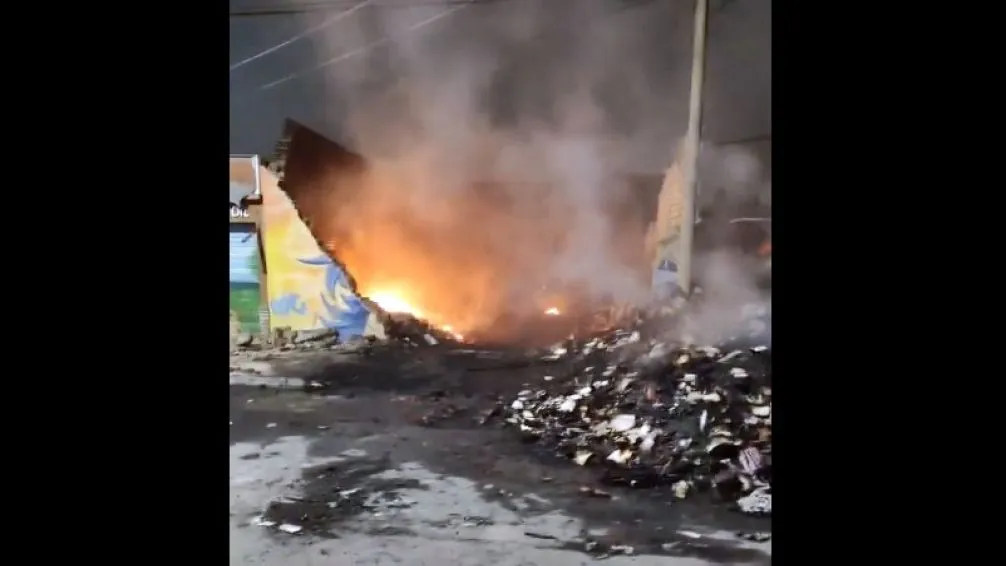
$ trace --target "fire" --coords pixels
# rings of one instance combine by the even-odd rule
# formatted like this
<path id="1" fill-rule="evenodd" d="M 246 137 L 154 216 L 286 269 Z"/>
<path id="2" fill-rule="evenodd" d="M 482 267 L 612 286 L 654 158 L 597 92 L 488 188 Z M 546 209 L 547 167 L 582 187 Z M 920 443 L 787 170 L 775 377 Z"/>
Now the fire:
<path id="1" fill-rule="evenodd" d="M 427 315 L 424 310 L 418 307 L 411 301 L 405 298 L 402 294 L 388 290 L 381 290 L 368 295 L 368 298 L 389 313 L 402 313 L 411 315 L 419 319 L 426 320 L 436 327 L 452 335 L 459 341 L 464 341 L 464 335 L 456 330 L 449 324 L 443 324 L 439 317 Z"/>
<path id="2" fill-rule="evenodd" d="M 598 198 L 573 189 L 565 173 L 552 179 L 552 164 L 539 162 L 539 151 L 520 152 L 515 163 L 528 159 L 527 181 L 486 182 L 515 169 L 499 156 L 517 145 L 508 135 L 483 137 L 477 128 L 460 144 L 439 145 L 439 140 L 395 132 L 385 158 L 369 160 L 364 168 L 349 167 L 337 160 L 297 177 L 285 181 L 298 209 L 313 234 L 353 279 L 355 289 L 388 311 L 411 314 L 441 328 L 448 326 L 467 336 L 495 339 L 494 334 L 508 332 L 501 321 L 516 313 L 555 317 L 562 311 L 539 314 L 547 308 L 570 309 L 564 301 L 528 297 L 543 281 L 553 278 L 602 280 L 596 273 L 629 273 L 642 251 L 642 223 L 602 234 L 595 224 L 623 201 L 621 196 Z M 381 138 L 385 129 L 379 127 L 371 133 Z M 321 161 L 323 153 L 302 163 Z M 397 123 L 382 114 L 380 122 Z M 385 142 L 371 137 L 381 147 Z"/>
<path id="3" fill-rule="evenodd" d="M 465 338 L 463 334 L 454 331 L 452 325 L 446 325 L 440 328 L 452 335 L 460 342 L 464 342 Z"/>
<path id="4" fill-rule="evenodd" d="M 368 295 L 368 298 L 389 313 L 402 313 L 409 314 L 418 318 L 422 319 L 426 318 L 422 311 L 416 307 L 399 294 L 391 291 L 378 291 Z"/>
<path id="5" fill-rule="evenodd" d="M 548 316 L 557 316 L 561 314 L 560 310 L 558 308 L 554 307 L 550 307 L 544 311 L 544 314 Z"/>

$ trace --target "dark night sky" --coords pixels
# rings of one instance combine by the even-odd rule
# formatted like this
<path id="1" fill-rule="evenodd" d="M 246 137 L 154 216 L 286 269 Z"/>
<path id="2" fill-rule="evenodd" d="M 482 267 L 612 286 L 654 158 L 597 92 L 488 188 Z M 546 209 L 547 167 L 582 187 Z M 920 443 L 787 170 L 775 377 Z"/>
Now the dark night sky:
<path id="1" fill-rule="evenodd" d="M 548 86 L 569 67 L 569 57 L 585 57 L 571 44 L 581 45 L 587 32 L 617 25 L 633 31 L 619 35 L 617 64 L 599 60 L 610 71 L 592 86 L 614 133 L 632 134 L 635 172 L 660 172 L 676 139 L 685 131 L 691 44 L 691 2 L 687 0 L 630 0 L 637 6 L 614 16 L 600 14 L 595 6 L 628 0 L 503 0 L 492 5 L 468 7 L 412 34 L 446 53 L 473 50 L 492 51 L 498 66 L 493 78 L 494 96 L 484 103 L 498 120 L 548 107 L 553 88 Z M 231 71 L 231 153 L 271 154 L 284 118 L 291 117 L 336 140 L 346 142 L 347 100 L 386 88 L 404 61 L 389 49 L 377 49 L 262 92 L 256 88 L 387 35 L 381 18 L 418 22 L 444 9 L 440 6 L 364 8 L 327 29 Z M 771 134 L 771 0 L 711 0 L 704 139 L 719 143 Z M 292 37 L 335 12 L 310 14 L 230 18 L 230 62 L 240 61 Z M 548 4 L 540 33 L 530 42 L 500 36 L 498 21 L 511 11 L 542 1 Z M 292 0 L 231 0 L 231 7 L 290 6 Z M 593 23 L 569 25 L 578 12 Z M 340 6 L 352 7 L 354 0 L 328 0 Z M 374 3 L 404 4 L 410 0 L 380 0 Z M 752 149 L 765 156 L 764 144 Z M 437 0 L 413 0 L 425 5 Z M 300 0 L 313 3 L 326 0 Z"/>

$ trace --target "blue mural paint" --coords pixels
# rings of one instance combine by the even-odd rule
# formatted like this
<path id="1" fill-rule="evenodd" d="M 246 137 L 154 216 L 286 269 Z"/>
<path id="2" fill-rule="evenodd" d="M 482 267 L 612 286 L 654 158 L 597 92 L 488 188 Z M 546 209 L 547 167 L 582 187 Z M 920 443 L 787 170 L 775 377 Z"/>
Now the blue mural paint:
<path id="1" fill-rule="evenodd" d="M 291 293 L 282 296 L 274 300 L 270 304 L 270 310 L 277 315 L 283 316 L 293 313 L 300 315 L 304 315 L 307 311 L 307 307 L 299 294 Z"/>
<path id="2" fill-rule="evenodd" d="M 325 290 L 320 297 L 327 316 L 319 316 L 320 322 L 325 328 L 337 330 L 342 337 L 363 336 L 369 318 L 371 314 L 369 310 L 359 297 L 353 293 L 349 286 L 348 279 L 342 269 L 327 256 L 322 255 L 317 257 L 298 259 L 302 264 L 324 267 Z"/>

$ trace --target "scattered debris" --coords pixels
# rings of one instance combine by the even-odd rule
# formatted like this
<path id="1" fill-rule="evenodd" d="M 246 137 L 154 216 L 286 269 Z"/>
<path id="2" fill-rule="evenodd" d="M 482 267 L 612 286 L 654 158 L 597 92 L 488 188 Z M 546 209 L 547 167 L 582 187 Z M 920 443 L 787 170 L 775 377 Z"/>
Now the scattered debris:
<path id="1" fill-rule="evenodd" d="M 334 329 L 305 330 L 293 332 L 292 341 L 293 345 L 320 347 L 334 345 L 338 343 L 339 339 L 338 331 Z"/>
<path id="2" fill-rule="evenodd" d="M 715 347 L 645 337 L 639 328 L 619 329 L 589 340 L 569 340 L 550 349 L 543 357 L 562 361 L 571 371 L 566 377 L 550 376 L 537 388 L 524 390 L 498 408 L 508 426 L 518 429 L 523 440 L 542 445 L 581 466 L 601 467 L 601 483 L 638 488 L 667 486 L 675 498 L 685 498 L 700 492 L 710 492 L 747 514 L 771 516 L 771 349 L 766 338 L 768 312 L 764 309 L 746 309 L 738 323 L 745 331 Z"/>
<path id="3" fill-rule="evenodd" d="M 272 329 L 271 335 L 264 342 L 254 335 L 243 333 L 232 333 L 232 355 L 237 355 L 241 352 L 253 351 L 265 356 L 270 354 L 275 355 L 281 352 L 323 350 L 351 351 L 366 356 L 371 354 L 373 347 L 380 343 L 391 343 L 409 347 L 435 347 L 443 345 L 456 345 L 460 342 L 457 337 L 447 331 L 434 327 L 427 322 L 405 313 L 379 313 L 385 329 L 385 336 L 384 340 L 371 336 L 353 336 L 343 341 L 336 329 L 293 330 L 288 327 L 277 327 Z"/>
<path id="4" fill-rule="evenodd" d="M 752 492 L 740 498 L 736 502 L 739 510 L 747 514 L 763 516 L 771 516 L 772 501 L 771 494 L 771 486 L 765 486 L 759 487 Z"/>
<path id="5" fill-rule="evenodd" d="M 768 542 L 771 538 L 771 533 L 767 532 L 738 532 L 734 535 L 741 539 L 753 542 Z"/>
<path id="6" fill-rule="evenodd" d="M 612 545 L 609 549 L 610 554 L 614 554 L 631 555 L 635 552 L 633 547 L 629 545 Z"/>
<path id="7" fill-rule="evenodd" d="M 613 497 L 612 494 L 606 491 L 591 487 L 587 486 L 581 486 L 579 490 L 581 494 L 593 497 L 605 498 L 609 499 Z"/>
<path id="8" fill-rule="evenodd" d="M 611 544 L 601 541 L 588 539 L 584 541 L 582 549 L 596 559 L 602 559 L 617 555 L 622 555 L 629 556 L 635 554 L 635 547 L 623 544 Z"/>
<path id="9" fill-rule="evenodd" d="M 276 521 L 268 520 L 260 516 L 251 520 L 252 524 L 263 527 L 267 527 L 276 526 Z"/>
<path id="10" fill-rule="evenodd" d="M 387 339 L 412 347 L 434 347 L 445 345 L 456 347 L 459 343 L 458 338 L 449 332 L 432 325 L 428 322 L 417 318 L 410 314 L 404 313 L 384 313 L 379 316 L 383 323 Z"/>
<path id="11" fill-rule="evenodd" d="M 547 534 L 535 533 L 536 532 L 525 531 L 524 535 L 528 537 L 543 540 L 559 540 L 558 538 L 552 535 Z"/>

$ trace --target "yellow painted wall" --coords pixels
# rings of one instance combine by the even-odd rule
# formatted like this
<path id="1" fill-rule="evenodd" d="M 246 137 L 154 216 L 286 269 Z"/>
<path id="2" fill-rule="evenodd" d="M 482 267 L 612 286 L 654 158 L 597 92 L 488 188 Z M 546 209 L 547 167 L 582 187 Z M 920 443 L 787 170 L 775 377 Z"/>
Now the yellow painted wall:
<path id="1" fill-rule="evenodd" d="M 338 330 L 343 339 L 354 336 L 372 336 L 383 337 L 383 328 L 376 317 L 350 289 L 346 275 L 319 248 L 307 227 L 301 220 L 288 196 L 278 186 L 276 176 L 263 167 L 261 177 L 264 252 L 266 263 L 267 287 L 272 328 L 288 327 L 297 330 L 328 328 Z"/>

